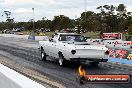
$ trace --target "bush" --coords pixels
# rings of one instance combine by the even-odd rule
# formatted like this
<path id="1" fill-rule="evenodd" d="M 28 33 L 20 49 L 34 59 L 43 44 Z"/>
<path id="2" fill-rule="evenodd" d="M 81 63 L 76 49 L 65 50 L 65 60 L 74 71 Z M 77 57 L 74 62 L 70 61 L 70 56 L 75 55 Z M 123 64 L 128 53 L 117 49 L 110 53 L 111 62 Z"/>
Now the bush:
<path id="1" fill-rule="evenodd" d="M 131 33 L 132 35 L 132 26 L 130 26 L 128 30 L 130 35 Z"/>

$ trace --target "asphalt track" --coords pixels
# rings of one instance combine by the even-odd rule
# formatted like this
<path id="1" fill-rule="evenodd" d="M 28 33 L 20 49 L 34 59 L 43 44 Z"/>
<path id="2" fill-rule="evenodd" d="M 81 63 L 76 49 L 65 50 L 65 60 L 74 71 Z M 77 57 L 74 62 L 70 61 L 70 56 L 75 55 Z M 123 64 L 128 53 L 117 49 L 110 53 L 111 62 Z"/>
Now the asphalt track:
<path id="1" fill-rule="evenodd" d="M 38 42 L 34 41 L 21 39 L 7 38 L 0 37 L 0 56 L 5 57 L 10 60 L 26 68 L 28 68 L 32 69 L 45 76 L 56 81 L 56 82 L 61 84 L 68 88 L 132 88 L 132 82 L 128 84 L 91 84 L 81 85 L 77 82 L 76 78 L 78 75 L 78 67 L 81 65 L 85 69 L 87 74 L 128 74 L 132 75 L 132 66 L 123 65 L 119 65 L 110 63 L 102 63 L 98 66 L 100 67 L 92 67 L 85 63 L 86 64 L 81 64 L 77 65 L 75 63 L 71 63 L 66 67 L 61 67 L 59 66 L 57 61 L 52 58 L 47 57 L 48 61 L 44 62 L 43 63 L 40 59 L 40 53 L 37 48 L 38 48 Z"/>

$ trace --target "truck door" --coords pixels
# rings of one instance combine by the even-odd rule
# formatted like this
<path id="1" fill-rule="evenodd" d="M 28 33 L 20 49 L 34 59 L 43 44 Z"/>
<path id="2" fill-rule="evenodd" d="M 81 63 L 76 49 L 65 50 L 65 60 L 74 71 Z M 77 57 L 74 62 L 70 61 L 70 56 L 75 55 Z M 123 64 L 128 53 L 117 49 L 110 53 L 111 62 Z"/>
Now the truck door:
<path id="1" fill-rule="evenodd" d="M 54 37 L 53 37 L 51 42 L 50 43 L 49 51 L 50 55 L 50 56 L 54 57 L 58 57 L 56 56 L 58 49 L 57 51 L 56 45 L 57 47 L 58 35 L 54 35 Z"/>

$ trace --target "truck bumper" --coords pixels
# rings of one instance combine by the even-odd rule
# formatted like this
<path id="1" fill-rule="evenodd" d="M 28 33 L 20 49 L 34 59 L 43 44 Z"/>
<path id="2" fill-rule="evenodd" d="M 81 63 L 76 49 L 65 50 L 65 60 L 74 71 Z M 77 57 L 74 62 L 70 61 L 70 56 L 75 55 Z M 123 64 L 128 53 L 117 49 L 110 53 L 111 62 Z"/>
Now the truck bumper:
<path id="1" fill-rule="evenodd" d="M 107 59 L 95 59 L 83 58 L 70 58 L 70 61 L 75 61 L 84 62 L 88 61 L 89 62 L 107 62 L 109 60 Z"/>

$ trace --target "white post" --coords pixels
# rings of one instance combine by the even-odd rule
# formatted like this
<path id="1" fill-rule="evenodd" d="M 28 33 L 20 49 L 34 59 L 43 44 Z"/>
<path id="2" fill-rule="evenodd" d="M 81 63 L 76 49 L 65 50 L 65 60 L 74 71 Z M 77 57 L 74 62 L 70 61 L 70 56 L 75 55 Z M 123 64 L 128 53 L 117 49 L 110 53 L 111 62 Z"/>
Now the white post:
<path id="1" fill-rule="evenodd" d="M 34 8 L 32 8 L 33 12 L 33 31 L 34 29 L 34 25 L 35 21 L 34 12 Z"/>
<path id="2" fill-rule="evenodd" d="M 87 5 L 87 1 L 85 0 L 85 28 L 86 26 L 86 18 L 88 17 L 86 17 Z"/>
<path id="3" fill-rule="evenodd" d="M 87 5 L 87 1 L 85 0 L 85 17 L 86 17 Z"/>

